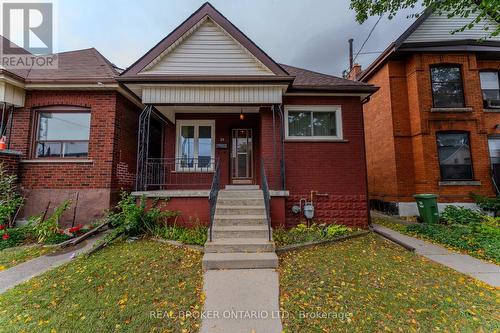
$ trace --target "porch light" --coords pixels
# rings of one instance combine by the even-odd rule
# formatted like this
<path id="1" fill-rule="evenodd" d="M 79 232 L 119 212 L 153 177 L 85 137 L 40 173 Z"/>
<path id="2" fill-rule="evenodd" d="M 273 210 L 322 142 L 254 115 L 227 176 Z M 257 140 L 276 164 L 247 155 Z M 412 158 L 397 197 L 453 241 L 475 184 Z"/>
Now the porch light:
<path id="1" fill-rule="evenodd" d="M 243 121 L 245 117 L 245 115 L 243 113 L 242 109 L 241 109 L 239 118 L 241 118 L 239 119 Z"/>

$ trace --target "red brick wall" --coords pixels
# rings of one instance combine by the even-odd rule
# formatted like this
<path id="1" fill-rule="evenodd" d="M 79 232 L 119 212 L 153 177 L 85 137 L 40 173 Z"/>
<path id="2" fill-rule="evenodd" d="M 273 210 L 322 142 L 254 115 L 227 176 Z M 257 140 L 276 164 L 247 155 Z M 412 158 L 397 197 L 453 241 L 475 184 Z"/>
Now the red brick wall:
<path id="1" fill-rule="evenodd" d="M 310 200 L 311 191 L 317 191 L 328 196 L 314 196 L 316 222 L 323 223 L 339 223 L 351 226 L 366 227 L 368 222 L 367 202 L 366 173 L 364 147 L 363 116 L 361 103 L 358 97 L 286 97 L 284 105 L 341 105 L 342 111 L 343 136 L 346 142 L 286 142 L 285 147 L 286 171 L 286 188 L 291 192 L 286 202 L 286 224 L 290 226 L 299 223 L 302 218 L 291 213 L 291 205 L 298 204 L 301 197 Z"/>
<path id="2" fill-rule="evenodd" d="M 85 107 L 91 111 L 91 123 L 89 143 L 89 155 L 85 162 L 58 162 L 22 161 L 20 167 L 20 179 L 21 185 L 27 196 L 27 204 L 21 217 L 27 217 L 40 211 L 50 200 L 52 208 L 68 197 L 76 203 L 76 193 L 80 192 L 78 201 L 81 206 L 88 204 L 88 212 L 82 209 L 77 218 L 77 222 L 85 222 L 98 216 L 110 205 L 112 191 L 116 192 L 120 187 L 131 188 L 135 166 L 135 144 L 137 137 L 135 123 L 138 116 L 138 109 L 127 101 L 117 93 L 112 91 L 32 91 L 27 93 L 25 107 L 15 110 L 13 122 L 12 148 L 21 151 L 25 160 L 32 160 L 31 143 L 33 139 L 34 111 L 38 108 L 55 105 Z"/>
<path id="3" fill-rule="evenodd" d="M 461 54 L 415 54 L 402 61 L 391 60 L 368 80 L 381 88 L 364 107 L 365 129 L 367 136 L 367 154 L 370 198 L 388 201 L 414 201 L 412 195 L 416 193 L 438 193 L 440 202 L 470 202 L 469 191 L 492 196 L 494 191 L 489 175 L 490 165 L 487 139 L 488 135 L 500 133 L 495 127 L 500 121 L 500 113 L 484 113 L 479 77 L 479 69 L 499 69 L 500 61 L 481 61 L 476 59 L 476 55 L 472 53 Z M 481 186 L 453 186 L 439 185 L 440 175 L 436 139 L 436 134 L 440 131 L 469 131 L 474 179 L 481 182 Z M 432 100 L 430 66 L 441 63 L 452 63 L 461 65 L 466 108 L 472 108 L 472 112 L 459 113 L 431 112 Z M 388 189 L 381 185 L 383 181 L 382 170 L 383 165 L 390 169 L 394 169 L 397 176 L 397 190 Z M 373 122 L 374 114 L 391 115 L 392 121 L 387 120 L 385 126 Z M 394 148 L 388 149 L 392 144 L 388 136 L 389 126 L 393 127 Z M 388 162 L 395 156 L 395 163 Z"/>
<path id="4" fill-rule="evenodd" d="M 19 166 L 20 153 L 16 151 L 6 150 L 0 150 L 0 164 L 3 168 L 6 173 L 10 175 L 14 175 L 18 176 Z"/>

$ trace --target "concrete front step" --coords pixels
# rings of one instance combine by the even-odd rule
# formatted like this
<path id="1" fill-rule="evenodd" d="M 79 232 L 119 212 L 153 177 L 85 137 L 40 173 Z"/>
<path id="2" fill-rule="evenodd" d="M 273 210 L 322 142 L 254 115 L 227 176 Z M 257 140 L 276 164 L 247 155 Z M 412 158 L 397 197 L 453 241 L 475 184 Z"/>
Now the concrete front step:
<path id="1" fill-rule="evenodd" d="M 222 215 L 216 214 L 214 218 L 214 224 L 217 226 L 240 225 L 267 225 L 267 220 L 265 214 L 255 215 Z"/>
<path id="2" fill-rule="evenodd" d="M 226 185 L 225 188 L 227 190 L 258 190 L 261 188 L 257 185 Z"/>
<path id="3" fill-rule="evenodd" d="M 261 269 L 270 268 L 274 269 L 278 267 L 278 258 L 275 252 L 265 252 L 261 253 L 205 253 L 202 260 L 202 266 L 204 270 L 223 269 Z"/>
<path id="4" fill-rule="evenodd" d="M 205 245 L 205 253 L 235 253 L 239 252 L 241 253 L 258 252 L 256 253 L 265 252 L 274 252 L 275 248 L 274 242 L 270 241 L 266 238 L 229 238 L 215 239 L 211 242 L 207 242 Z"/>
<path id="5" fill-rule="evenodd" d="M 212 233 L 213 239 L 230 238 L 263 238 L 268 239 L 269 232 L 267 225 L 261 225 L 249 226 L 239 225 L 237 226 L 214 226 Z"/>
<path id="6" fill-rule="evenodd" d="M 265 215 L 266 213 L 264 205 L 258 205 L 254 206 L 246 205 L 239 206 L 233 205 L 216 205 L 216 215 Z"/>
<path id="7" fill-rule="evenodd" d="M 227 198 L 246 199 L 262 199 L 263 201 L 263 192 L 260 190 L 250 190 L 246 191 L 234 190 L 220 190 L 218 194 L 218 198 L 229 199 Z"/>
<path id="8" fill-rule="evenodd" d="M 231 197 L 223 198 L 220 195 L 217 200 L 217 205 L 220 206 L 259 206 L 264 205 L 264 201 L 263 198 L 235 198 Z"/>

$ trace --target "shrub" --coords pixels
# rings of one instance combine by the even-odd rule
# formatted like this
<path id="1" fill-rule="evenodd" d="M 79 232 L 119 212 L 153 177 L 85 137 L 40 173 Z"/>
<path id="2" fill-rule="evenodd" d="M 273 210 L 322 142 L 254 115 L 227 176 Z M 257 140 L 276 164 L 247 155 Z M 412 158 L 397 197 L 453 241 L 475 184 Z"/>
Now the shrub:
<path id="1" fill-rule="evenodd" d="M 479 223 L 483 220 L 483 215 L 479 211 L 462 207 L 452 206 L 454 205 L 446 206 L 441 215 L 441 219 L 445 221 L 448 224 L 464 224 Z"/>
<path id="2" fill-rule="evenodd" d="M 21 245 L 31 238 L 31 229 L 27 226 L 20 227 L 4 229 L 0 231 L 0 250 L 12 247 Z M 9 235 L 4 238 L 3 235 Z"/>
<path id="3" fill-rule="evenodd" d="M 71 204 L 71 200 L 65 200 L 62 204 L 55 208 L 51 216 L 42 221 L 42 215 L 35 216 L 31 218 L 29 223 L 32 227 L 33 232 L 37 239 L 38 243 L 44 243 L 49 240 L 58 239 L 59 231 L 59 221 L 63 213 L 69 208 Z"/>
<path id="4" fill-rule="evenodd" d="M 138 205 L 135 197 L 126 192 L 121 192 L 121 200 L 118 202 L 117 207 L 118 212 L 109 214 L 108 216 L 111 226 L 115 228 L 112 233 L 108 234 L 105 241 L 108 241 L 115 238 L 119 235 L 123 235 L 131 237 L 147 234 L 153 235 L 158 233 L 161 227 L 165 225 L 168 218 L 178 216 L 180 213 L 170 211 L 162 210 L 156 207 L 156 202 L 153 203 L 153 207 L 147 210 L 146 201 L 144 197 L 141 197 Z"/>
<path id="5" fill-rule="evenodd" d="M 181 226 L 175 225 L 162 227 L 157 235 L 162 238 L 179 241 L 186 244 L 199 245 L 203 246 L 207 240 L 208 227 L 200 225 L 190 228 L 186 228 Z"/>
<path id="6" fill-rule="evenodd" d="M 17 177 L 14 175 L 8 175 L 5 170 L 4 165 L 0 163 L 0 225 L 7 224 L 7 226 L 12 227 L 14 223 L 13 219 L 15 214 L 24 202 L 24 198 L 18 193 L 16 189 L 16 185 Z"/>
<path id="7" fill-rule="evenodd" d="M 479 195 L 472 193 L 470 193 L 471 198 L 473 198 L 478 206 L 483 210 L 486 211 L 493 212 L 495 216 L 499 216 L 500 214 L 500 197 L 498 197 L 492 198 Z"/>
<path id="8" fill-rule="evenodd" d="M 305 224 L 300 224 L 295 227 L 288 229 L 275 229 L 273 232 L 273 240 L 279 245 L 299 244 L 309 242 L 329 239 L 352 232 L 352 229 L 342 225 L 330 224 L 331 225 L 320 224 L 322 225 L 314 224 L 308 226 Z"/>

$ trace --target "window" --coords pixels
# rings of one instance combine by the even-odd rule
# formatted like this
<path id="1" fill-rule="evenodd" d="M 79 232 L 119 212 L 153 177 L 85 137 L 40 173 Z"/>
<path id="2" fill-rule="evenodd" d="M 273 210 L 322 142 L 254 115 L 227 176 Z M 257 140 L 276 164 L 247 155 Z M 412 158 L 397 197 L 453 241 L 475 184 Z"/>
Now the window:
<path id="1" fill-rule="evenodd" d="M 486 71 L 484 72 L 480 72 L 480 79 L 484 105 L 487 108 L 500 108 L 500 88 L 499 73 L 495 71 Z"/>
<path id="2" fill-rule="evenodd" d="M 437 142 L 440 168 L 442 180 L 472 180 L 473 176 L 469 141 L 469 137 L 467 133 L 462 132 L 460 133 L 437 133 Z"/>
<path id="3" fill-rule="evenodd" d="M 213 171 L 215 154 L 214 134 L 215 128 L 215 123 L 211 120 L 177 120 L 177 152 L 176 171 Z"/>
<path id="4" fill-rule="evenodd" d="M 431 80 L 433 99 L 433 106 L 436 108 L 459 108 L 464 107 L 464 100 L 461 73 L 460 67 L 453 65 L 448 65 L 446 66 L 437 66 L 431 67 Z"/>
<path id="5" fill-rule="evenodd" d="M 286 132 L 288 138 L 305 139 L 342 139 L 341 126 L 341 114 L 340 107 L 332 106 L 291 106 L 286 108 L 287 126 Z"/>
<path id="6" fill-rule="evenodd" d="M 76 158 L 88 156 L 88 151 L 90 128 L 90 112 L 66 112 L 62 111 L 52 112 L 44 112 L 37 112 L 37 130 L 35 144 L 35 157 L 40 158 L 52 157 L 61 158 Z"/>
<path id="7" fill-rule="evenodd" d="M 491 165 L 492 174 L 495 185 L 497 189 L 500 188 L 500 136 L 496 136 L 498 137 L 491 137 L 488 139 L 490 159 Z"/>

